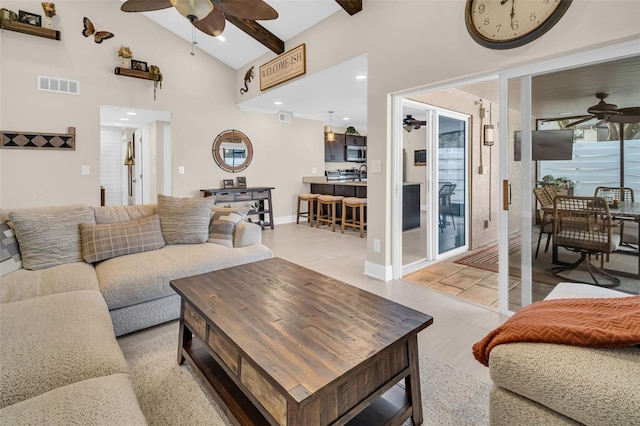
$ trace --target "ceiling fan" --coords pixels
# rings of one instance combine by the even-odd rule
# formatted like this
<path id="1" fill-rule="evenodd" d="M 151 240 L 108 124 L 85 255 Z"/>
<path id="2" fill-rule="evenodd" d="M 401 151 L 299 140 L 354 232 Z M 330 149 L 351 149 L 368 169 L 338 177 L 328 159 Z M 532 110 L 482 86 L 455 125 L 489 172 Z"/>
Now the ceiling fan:
<path id="1" fill-rule="evenodd" d="M 569 124 L 565 127 L 573 127 L 577 125 L 593 119 L 601 120 L 595 125 L 597 126 L 603 122 L 612 123 L 636 123 L 640 122 L 640 107 L 619 108 L 614 104 L 610 104 L 604 101 L 610 94 L 604 92 L 600 92 L 595 95 L 600 100 L 599 103 L 588 108 L 587 112 L 592 115 L 585 116 L 579 120 Z"/>
<path id="2" fill-rule="evenodd" d="M 250 20 L 272 20 L 278 17 L 278 12 L 262 0 L 127 0 L 121 5 L 121 10 L 125 12 L 143 12 L 160 10 L 173 7 L 183 16 L 187 18 L 194 26 L 203 32 L 212 36 L 220 36 L 225 28 L 225 14 L 238 18 Z"/>
<path id="3" fill-rule="evenodd" d="M 403 120 L 403 127 L 405 131 L 410 132 L 415 129 L 420 129 L 421 126 L 426 126 L 428 122 L 418 120 L 412 117 L 412 115 L 408 114 L 407 115 Z"/>

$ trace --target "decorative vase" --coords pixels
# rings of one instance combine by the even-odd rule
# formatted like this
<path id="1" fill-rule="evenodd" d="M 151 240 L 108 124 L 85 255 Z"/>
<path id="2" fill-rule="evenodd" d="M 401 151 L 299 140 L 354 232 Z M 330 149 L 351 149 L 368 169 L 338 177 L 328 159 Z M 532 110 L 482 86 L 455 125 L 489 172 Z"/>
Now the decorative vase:
<path id="1" fill-rule="evenodd" d="M 129 58 L 121 58 L 120 63 L 120 67 L 130 69 L 131 67 L 131 59 Z"/>

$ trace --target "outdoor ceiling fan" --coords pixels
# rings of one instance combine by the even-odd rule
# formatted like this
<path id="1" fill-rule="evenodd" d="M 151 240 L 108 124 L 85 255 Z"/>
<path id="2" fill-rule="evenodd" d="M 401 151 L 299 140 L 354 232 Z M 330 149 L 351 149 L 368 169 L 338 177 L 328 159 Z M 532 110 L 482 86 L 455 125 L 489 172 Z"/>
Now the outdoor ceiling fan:
<path id="1" fill-rule="evenodd" d="M 428 122 L 418 120 L 412 117 L 412 115 L 408 114 L 407 115 L 403 120 L 403 127 L 405 131 L 410 132 L 415 129 L 420 129 L 421 126 L 426 126 Z"/>
<path id="2" fill-rule="evenodd" d="M 197 28 L 203 32 L 212 36 L 220 36 L 225 28 L 225 14 L 238 18 L 250 20 L 272 20 L 278 17 L 278 12 L 262 0 L 127 0 L 121 5 L 121 10 L 125 12 L 144 12 L 160 10 L 174 7 L 181 15 L 185 17 Z"/>
<path id="3" fill-rule="evenodd" d="M 636 123 L 640 122 L 640 107 L 619 108 L 614 104 L 610 104 L 604 101 L 610 94 L 604 92 L 600 92 L 595 95 L 600 100 L 599 103 L 588 108 L 587 111 L 591 115 L 583 117 L 577 121 L 569 124 L 565 127 L 573 127 L 577 125 L 593 119 L 601 120 L 596 125 L 596 127 L 604 122 L 609 123 Z"/>

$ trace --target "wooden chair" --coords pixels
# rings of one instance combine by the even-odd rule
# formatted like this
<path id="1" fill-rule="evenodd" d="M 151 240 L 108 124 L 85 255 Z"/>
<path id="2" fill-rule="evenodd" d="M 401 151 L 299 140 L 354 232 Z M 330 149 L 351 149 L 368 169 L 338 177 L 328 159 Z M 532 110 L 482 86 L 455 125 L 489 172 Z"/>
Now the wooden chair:
<path id="1" fill-rule="evenodd" d="M 553 208 L 553 199 L 545 188 L 535 188 L 533 191 L 535 197 L 540 206 L 540 230 L 536 250 L 535 257 L 537 259 L 542 236 L 544 233 L 547 237 L 545 248 L 545 253 L 547 252 L 552 238 L 553 228 L 553 213 L 551 209 Z"/>
<path id="2" fill-rule="evenodd" d="M 553 219 L 553 239 L 554 253 L 560 247 L 580 254 L 580 259 L 572 264 L 552 268 L 552 274 L 566 281 L 574 281 L 559 274 L 563 272 L 572 270 L 584 263 L 594 282 L 590 284 L 606 287 L 615 287 L 620 285 L 620 279 L 602 270 L 605 256 L 617 250 L 620 240 L 620 235 L 613 234 L 612 220 L 606 200 L 600 197 L 587 197 L 558 195 L 554 198 Z M 590 258 L 593 254 L 602 256 L 600 268 L 591 263 Z M 599 282 L 595 275 L 600 275 L 610 282 Z"/>

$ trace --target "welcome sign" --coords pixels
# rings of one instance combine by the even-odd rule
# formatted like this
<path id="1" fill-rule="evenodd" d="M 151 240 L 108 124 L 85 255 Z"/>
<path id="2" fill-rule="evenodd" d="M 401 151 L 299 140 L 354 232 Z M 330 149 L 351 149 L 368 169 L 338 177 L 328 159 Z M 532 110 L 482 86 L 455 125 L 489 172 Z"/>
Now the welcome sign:
<path id="1" fill-rule="evenodd" d="M 282 54 L 270 61 L 260 67 L 260 90 L 263 91 L 267 89 L 306 73 L 306 47 L 304 43 Z"/>

